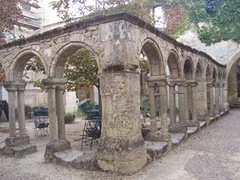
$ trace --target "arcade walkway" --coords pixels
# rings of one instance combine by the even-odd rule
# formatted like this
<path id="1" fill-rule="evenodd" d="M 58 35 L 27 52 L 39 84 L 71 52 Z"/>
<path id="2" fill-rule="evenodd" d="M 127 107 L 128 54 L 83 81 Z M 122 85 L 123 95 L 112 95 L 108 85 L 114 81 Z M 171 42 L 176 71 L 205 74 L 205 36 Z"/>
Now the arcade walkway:
<path id="1" fill-rule="evenodd" d="M 0 179 L 9 179 L 13 180 L 18 179 L 44 179 L 55 180 L 53 179 L 70 180 L 75 179 L 80 180 L 84 179 L 91 180 L 91 179 L 98 180 L 104 179 L 105 180 L 149 180 L 147 179 L 156 180 L 227 180 L 231 179 L 236 180 L 240 180 L 240 113 L 240 109 L 233 109 L 228 115 L 223 117 L 189 138 L 183 143 L 162 158 L 156 160 L 142 169 L 141 171 L 131 176 L 124 177 L 104 172 L 77 170 L 59 166 L 54 164 L 44 164 L 42 156 L 38 155 L 44 152 L 44 144 L 41 149 L 40 147 L 38 152 L 19 159 L 4 156 L 0 156 L 1 165 L 0 172 Z"/>

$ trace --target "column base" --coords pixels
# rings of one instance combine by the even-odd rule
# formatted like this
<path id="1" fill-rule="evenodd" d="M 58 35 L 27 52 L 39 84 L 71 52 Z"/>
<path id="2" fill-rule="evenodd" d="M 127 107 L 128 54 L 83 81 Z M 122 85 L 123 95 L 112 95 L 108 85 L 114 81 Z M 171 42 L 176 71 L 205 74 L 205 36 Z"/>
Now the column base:
<path id="1" fill-rule="evenodd" d="M 168 130 L 169 133 L 187 133 L 187 124 L 185 123 L 173 123 L 169 125 Z"/>
<path id="2" fill-rule="evenodd" d="M 151 132 L 147 135 L 146 140 L 149 141 L 154 141 L 165 142 L 169 142 L 171 141 L 171 137 L 169 133 L 168 132 L 166 133 L 162 133 L 161 131 L 157 131 L 155 132 Z"/>
<path id="3" fill-rule="evenodd" d="M 198 127 L 199 129 L 200 125 L 200 122 L 197 120 L 188 120 L 186 121 L 187 127 Z"/>
<path id="4" fill-rule="evenodd" d="M 52 162 L 56 159 L 55 158 L 54 153 L 56 152 L 60 152 L 71 148 L 71 145 L 69 141 L 65 140 L 57 140 L 59 141 L 49 142 L 46 146 L 45 154 L 44 156 L 45 160 L 47 163 Z"/>
<path id="5" fill-rule="evenodd" d="M 36 145 L 34 145 L 30 144 L 30 137 L 27 135 L 23 135 L 25 136 L 18 136 L 8 137 L 5 141 L 5 146 L 2 150 L 2 152 L 4 155 L 11 156 L 19 157 L 36 152 L 37 150 L 37 149 Z"/>
<path id="6" fill-rule="evenodd" d="M 117 172 L 121 174 L 128 175 L 130 175 L 138 171 L 143 168 L 143 167 L 147 162 L 147 153 L 144 141 L 143 139 L 136 142 L 131 142 L 127 141 L 121 142 L 117 142 L 113 140 L 106 141 L 102 140 L 101 144 L 98 149 L 97 152 L 97 162 L 99 167 L 104 171 L 108 171 Z M 108 143 L 108 142 L 112 142 L 113 143 Z"/>

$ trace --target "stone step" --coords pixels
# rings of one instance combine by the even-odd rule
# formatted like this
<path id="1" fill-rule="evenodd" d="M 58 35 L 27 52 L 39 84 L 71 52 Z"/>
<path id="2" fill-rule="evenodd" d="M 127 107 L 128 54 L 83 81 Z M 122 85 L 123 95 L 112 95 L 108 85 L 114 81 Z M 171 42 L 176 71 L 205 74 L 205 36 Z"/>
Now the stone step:
<path id="1" fill-rule="evenodd" d="M 170 133 L 172 144 L 173 147 L 175 147 L 179 144 L 186 138 L 186 134 L 184 133 Z"/>
<path id="2" fill-rule="evenodd" d="M 198 127 L 189 127 L 188 126 L 187 131 L 188 136 L 189 136 L 197 132 L 198 131 Z"/>
<path id="3" fill-rule="evenodd" d="M 84 154 L 80 151 L 72 149 L 68 149 L 60 152 L 55 152 L 54 154 L 57 158 L 61 159 L 66 162 L 72 162 L 74 160 L 78 157 Z"/>
<path id="4" fill-rule="evenodd" d="M 166 142 L 157 142 L 149 141 L 145 141 L 146 149 L 147 149 L 147 153 L 153 158 L 157 158 L 161 157 L 167 152 L 168 148 L 167 145 L 168 147 L 168 143 Z"/>
<path id="5" fill-rule="evenodd" d="M 30 144 L 23 144 L 25 145 L 9 146 L 5 146 L 2 151 L 3 154 L 10 156 L 14 156 L 19 157 L 29 154 L 33 153 L 37 151 L 37 149 L 36 145 Z"/>

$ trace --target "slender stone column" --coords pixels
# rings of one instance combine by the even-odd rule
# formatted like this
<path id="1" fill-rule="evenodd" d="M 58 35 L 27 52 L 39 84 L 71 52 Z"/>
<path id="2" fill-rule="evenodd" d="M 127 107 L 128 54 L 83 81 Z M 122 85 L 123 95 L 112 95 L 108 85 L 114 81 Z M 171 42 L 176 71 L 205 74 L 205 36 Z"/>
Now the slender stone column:
<path id="1" fill-rule="evenodd" d="M 175 84 L 171 83 L 169 85 L 169 95 L 170 111 L 170 124 L 175 124 L 176 122 L 176 109 L 175 94 Z"/>
<path id="2" fill-rule="evenodd" d="M 219 87 L 220 89 L 219 83 L 215 83 L 215 113 L 218 117 L 219 115 L 219 94 L 220 96 L 219 91 L 220 93 L 219 89 L 220 91 Z"/>
<path id="3" fill-rule="evenodd" d="M 174 123 L 169 125 L 169 132 L 174 133 L 186 133 L 187 127 L 185 116 L 185 89 L 184 85 L 185 83 L 185 79 L 175 79 L 170 82 L 178 86 L 178 91 L 176 92 L 174 92 L 178 94 L 179 116 L 179 122 Z"/>
<path id="4" fill-rule="evenodd" d="M 224 113 L 225 112 L 224 103 L 224 83 L 220 83 L 220 94 L 219 98 L 220 104 L 220 112 Z"/>
<path id="5" fill-rule="evenodd" d="M 196 91 L 197 87 L 196 89 L 197 83 L 198 82 L 193 82 L 189 85 L 192 87 L 192 119 L 193 121 L 197 121 L 197 93 Z"/>
<path id="6" fill-rule="evenodd" d="M 154 84 L 150 83 L 148 83 L 149 89 L 149 93 L 150 109 L 150 131 L 152 132 L 156 132 L 157 130 L 156 112 L 156 101 L 155 92 L 155 88 Z"/>
<path id="7" fill-rule="evenodd" d="M 160 104 L 161 120 L 161 128 L 160 133 L 162 137 L 162 140 L 166 141 L 170 141 L 170 136 L 168 132 L 167 115 L 168 104 L 167 93 L 166 80 L 162 80 L 159 82 L 160 92 Z"/>
<path id="8" fill-rule="evenodd" d="M 185 90 L 184 95 L 185 99 L 184 97 L 185 107 L 184 105 L 185 109 L 185 119 L 188 120 L 189 120 L 189 111 L 188 96 L 188 83 L 185 83 L 184 86 L 184 92 Z"/>
<path id="9" fill-rule="evenodd" d="M 213 90 L 213 84 L 209 83 L 211 84 L 208 84 L 209 91 L 210 95 L 210 108 L 209 117 L 215 117 L 214 107 L 214 103 Z"/>
<path id="10" fill-rule="evenodd" d="M 5 89 L 8 91 L 8 98 L 9 114 L 9 137 L 15 137 L 16 135 L 16 125 L 15 108 L 15 101 L 16 95 L 15 97 L 16 93 L 15 95 L 17 89 L 16 85 L 12 82 L 9 81 L 4 84 Z"/>
<path id="11" fill-rule="evenodd" d="M 63 85 L 59 85 L 58 87 L 57 85 L 56 92 L 56 108 L 58 123 L 58 139 L 61 140 L 66 140 L 65 125 L 64 118 L 65 114 L 64 105 L 63 97 L 65 90 L 65 86 Z"/>
<path id="12" fill-rule="evenodd" d="M 24 93 L 26 84 L 24 84 L 26 83 L 17 85 L 18 87 L 17 91 L 18 93 L 17 92 L 18 98 L 18 112 L 19 128 L 19 134 L 20 136 L 24 136 L 26 135 L 25 128 L 25 109 L 24 104 L 25 106 Z"/>

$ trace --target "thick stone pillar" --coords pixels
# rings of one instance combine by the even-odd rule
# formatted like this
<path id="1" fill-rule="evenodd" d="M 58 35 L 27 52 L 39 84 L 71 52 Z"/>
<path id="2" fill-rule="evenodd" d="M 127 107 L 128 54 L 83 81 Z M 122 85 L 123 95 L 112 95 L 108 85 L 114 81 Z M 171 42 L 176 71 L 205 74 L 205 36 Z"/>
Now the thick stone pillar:
<path id="1" fill-rule="evenodd" d="M 197 113 L 197 119 L 200 121 L 207 121 L 207 123 L 209 123 L 208 110 L 207 93 L 207 82 L 204 80 L 198 80 L 197 83 L 198 83 L 197 90 L 197 106 L 198 104 Z"/>
<path id="2" fill-rule="evenodd" d="M 220 111 L 219 108 L 219 103 L 220 89 L 220 84 L 218 83 L 216 83 L 214 84 L 215 88 L 215 114 L 216 116 L 220 116 L 219 111 Z"/>
<path id="3" fill-rule="evenodd" d="M 65 125 L 65 119 L 64 121 L 65 114 L 64 103 L 63 98 L 65 90 L 65 86 L 63 85 L 58 85 L 56 89 L 56 109 L 58 124 L 58 139 L 61 140 L 66 140 Z"/>
<path id="4" fill-rule="evenodd" d="M 16 135 L 16 121 L 15 106 L 15 102 L 17 86 L 12 82 L 9 81 L 4 84 L 5 89 L 8 91 L 8 99 L 9 115 L 9 137 L 15 137 Z"/>
<path id="5" fill-rule="evenodd" d="M 170 124 L 175 124 L 176 122 L 176 104 L 175 100 L 176 102 L 175 95 L 175 84 L 171 83 L 169 85 L 169 95 L 170 111 Z"/>
<path id="6" fill-rule="evenodd" d="M 26 134 L 25 129 L 26 131 L 25 122 L 25 109 L 24 105 L 25 107 L 24 93 L 26 84 L 24 82 L 23 84 L 19 84 L 17 85 L 18 89 L 17 87 L 18 104 L 18 113 L 19 129 L 19 135 L 21 136 L 25 136 Z"/>
<path id="7" fill-rule="evenodd" d="M 141 133 L 140 106 L 140 74 L 136 70 L 137 66 L 130 64 L 114 63 L 106 67 L 100 75 L 100 82 L 102 102 L 102 124 L 100 145 L 97 151 L 97 163 L 100 168 L 105 171 L 112 171 L 124 174 L 131 174 L 141 169 L 147 162 L 147 154 L 144 140 Z"/>
<path id="8" fill-rule="evenodd" d="M 214 104 L 213 88 L 213 84 L 209 83 L 208 85 L 210 97 L 210 104 L 209 117 L 211 118 L 215 117 Z"/>

